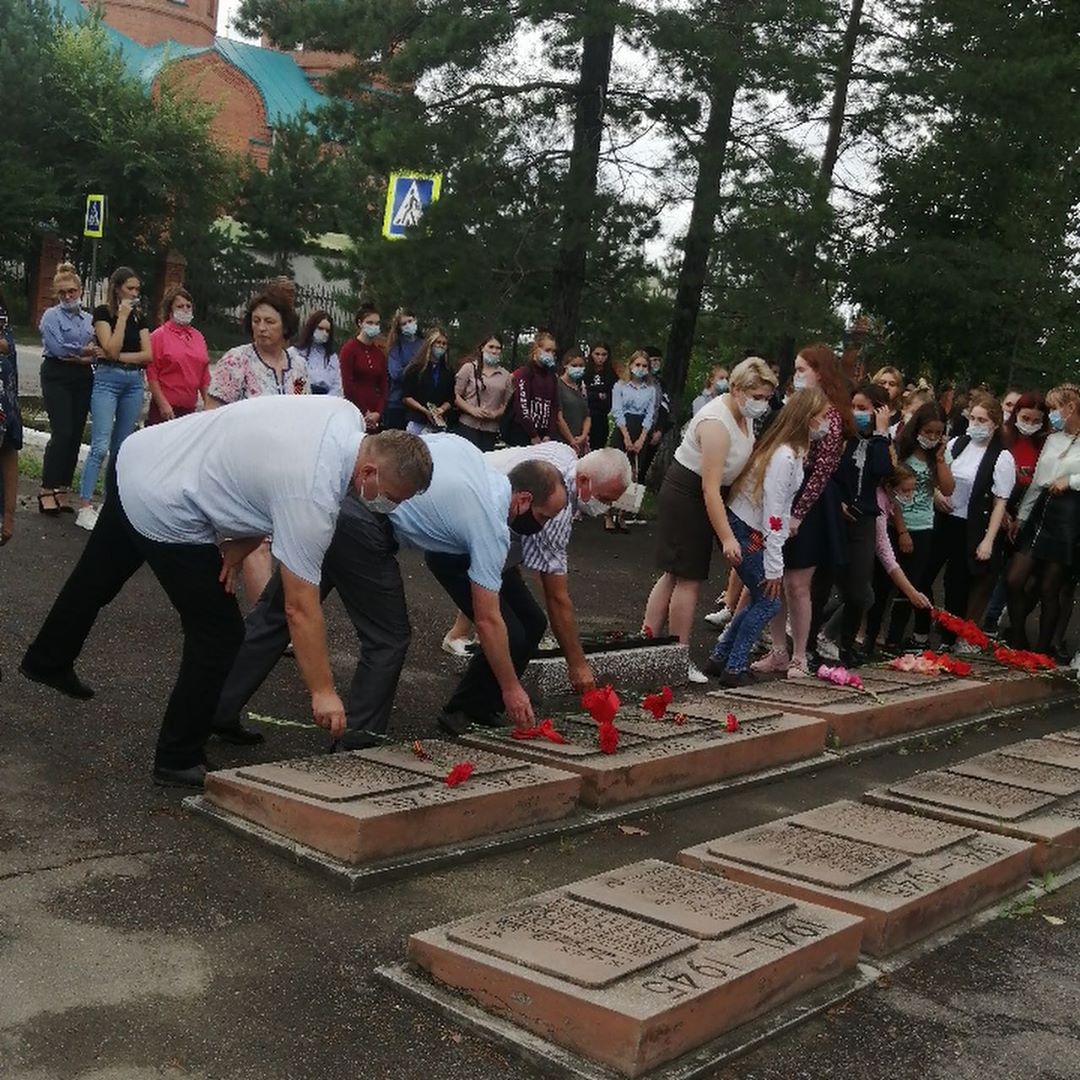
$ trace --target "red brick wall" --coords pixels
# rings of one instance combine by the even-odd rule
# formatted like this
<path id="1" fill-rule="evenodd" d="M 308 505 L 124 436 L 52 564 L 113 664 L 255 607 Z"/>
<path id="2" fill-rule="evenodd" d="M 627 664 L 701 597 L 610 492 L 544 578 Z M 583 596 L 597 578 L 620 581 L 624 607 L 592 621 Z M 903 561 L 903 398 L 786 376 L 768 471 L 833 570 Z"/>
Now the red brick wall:
<path id="1" fill-rule="evenodd" d="M 104 9 L 105 21 L 115 29 L 144 45 L 152 45 L 171 39 L 187 45 L 210 46 L 213 42 L 216 30 L 217 0 L 186 0 L 185 4 L 171 0 L 105 0 Z"/>
<path id="2" fill-rule="evenodd" d="M 257 89 L 245 76 L 215 52 L 172 63 L 162 75 L 173 89 L 183 90 L 219 109 L 213 124 L 214 137 L 223 148 L 252 158 L 260 168 L 266 169 L 271 141 L 271 132 L 267 122 L 264 103 Z"/>

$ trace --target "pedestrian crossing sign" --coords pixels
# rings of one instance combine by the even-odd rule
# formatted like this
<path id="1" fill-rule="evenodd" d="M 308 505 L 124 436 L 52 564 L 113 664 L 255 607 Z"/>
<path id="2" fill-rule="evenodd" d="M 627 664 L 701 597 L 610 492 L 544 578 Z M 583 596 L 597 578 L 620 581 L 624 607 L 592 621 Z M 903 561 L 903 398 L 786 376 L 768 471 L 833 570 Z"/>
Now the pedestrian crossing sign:
<path id="1" fill-rule="evenodd" d="M 407 230 L 418 225 L 428 207 L 438 200 L 441 192 L 442 174 L 427 174 L 401 171 L 392 173 L 389 181 L 382 233 L 387 239 L 400 239 L 406 235 Z"/>
<path id="2" fill-rule="evenodd" d="M 84 236 L 89 238 L 102 239 L 104 232 L 105 210 L 105 196 L 101 194 L 92 194 L 87 196 L 84 226 Z"/>

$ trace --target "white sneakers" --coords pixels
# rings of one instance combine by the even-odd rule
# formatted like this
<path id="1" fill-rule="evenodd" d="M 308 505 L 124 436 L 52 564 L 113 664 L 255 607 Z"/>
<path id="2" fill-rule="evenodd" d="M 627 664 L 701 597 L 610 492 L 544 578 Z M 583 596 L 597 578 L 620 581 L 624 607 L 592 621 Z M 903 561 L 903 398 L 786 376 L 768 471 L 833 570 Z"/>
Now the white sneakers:
<path id="1" fill-rule="evenodd" d="M 447 633 L 442 640 L 441 649 L 451 655 L 459 657 L 467 657 L 471 655 L 467 647 L 473 643 L 473 639 L 461 638 L 453 638 Z"/>
<path id="2" fill-rule="evenodd" d="M 88 531 L 92 531 L 97 523 L 99 511 L 91 505 L 80 508 L 76 516 L 75 521 L 76 526 Z"/>
<path id="3" fill-rule="evenodd" d="M 691 684 L 706 685 L 710 682 L 708 676 L 703 672 L 692 662 L 689 663 L 688 679 Z"/>
<path id="4" fill-rule="evenodd" d="M 732 613 L 725 605 L 718 610 L 705 616 L 704 621 L 710 626 L 721 631 L 731 621 Z"/>
<path id="5" fill-rule="evenodd" d="M 978 646 L 961 639 L 955 642 L 953 651 L 956 655 L 967 656 L 979 655 L 982 651 Z"/>
<path id="6" fill-rule="evenodd" d="M 816 643 L 816 650 L 819 656 L 835 662 L 839 660 L 839 650 L 837 644 L 821 632 L 818 636 Z"/>

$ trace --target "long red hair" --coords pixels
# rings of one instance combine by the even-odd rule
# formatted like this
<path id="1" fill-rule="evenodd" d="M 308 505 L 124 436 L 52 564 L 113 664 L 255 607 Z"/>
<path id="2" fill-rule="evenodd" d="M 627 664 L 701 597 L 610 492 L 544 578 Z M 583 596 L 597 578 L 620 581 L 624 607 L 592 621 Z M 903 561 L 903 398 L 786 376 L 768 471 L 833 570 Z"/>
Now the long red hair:
<path id="1" fill-rule="evenodd" d="M 797 354 L 817 373 L 819 386 L 841 417 L 844 434 L 849 437 L 857 434 L 851 403 L 851 388 L 841 369 L 840 361 L 831 347 L 822 342 L 815 342 L 799 349 Z"/>

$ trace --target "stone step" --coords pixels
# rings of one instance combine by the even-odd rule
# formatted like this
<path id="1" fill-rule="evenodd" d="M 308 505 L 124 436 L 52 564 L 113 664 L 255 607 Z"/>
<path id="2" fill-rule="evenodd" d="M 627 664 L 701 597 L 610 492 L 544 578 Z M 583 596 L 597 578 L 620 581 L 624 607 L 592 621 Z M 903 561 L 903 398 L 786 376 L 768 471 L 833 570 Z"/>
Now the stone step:
<path id="1" fill-rule="evenodd" d="M 930 771 L 872 791 L 864 797 L 868 802 L 1035 843 L 1033 869 L 1038 873 L 1059 869 L 1080 857 L 1080 741 L 1053 736 L 1027 740 L 943 769 Z"/>
<path id="2" fill-rule="evenodd" d="M 818 679 L 773 679 L 732 691 L 734 698 L 826 719 L 831 745 L 846 746 L 928 728 L 967 717 L 1024 704 L 1034 704 L 1076 692 L 1072 683 L 1063 678 L 1036 677 L 994 663 L 976 662 L 971 676 L 960 680 L 944 673 L 931 676 L 895 671 L 883 666 L 867 666 L 858 670 L 866 691 L 832 684 Z"/>
<path id="3" fill-rule="evenodd" d="M 358 864 L 456 843 L 570 816 L 578 808 L 581 780 L 574 774 L 436 740 L 422 742 L 423 759 L 405 744 L 212 772 L 207 775 L 205 800 L 214 806 L 348 864 Z M 459 786 L 449 787 L 444 780 L 454 765 L 467 760 L 474 764 L 473 776 Z"/>
<path id="4" fill-rule="evenodd" d="M 411 936 L 407 957 L 434 981 L 556 1044 L 629 1077 L 638 1077 L 820 985 L 855 969 L 863 925 L 856 917 L 649 859 L 506 906 Z"/>
<path id="5" fill-rule="evenodd" d="M 874 956 L 889 955 L 1019 888 L 1031 872 L 1035 849 L 1033 844 L 857 802 L 841 801 L 691 847 L 679 853 L 679 863 L 737 881 L 857 915 L 865 920 L 862 950 Z"/>
<path id="6" fill-rule="evenodd" d="M 597 739 L 597 725 L 584 713 L 560 720 L 556 728 L 568 741 L 563 745 L 540 739 L 523 741 L 513 739 L 508 728 L 465 735 L 461 741 L 467 745 L 543 765 L 568 770 L 580 776 L 582 804 L 591 808 L 602 808 L 708 785 L 732 777 L 761 771 L 820 755 L 825 747 L 825 721 L 816 718 L 790 715 L 771 705 L 739 701 L 730 696 L 710 694 L 680 697 L 670 705 L 668 716 L 659 722 L 641 708 L 624 706 L 614 722 L 621 735 L 617 749 L 612 754 L 601 752 Z M 739 724 L 735 732 L 726 731 L 726 718 L 733 711 Z"/>

